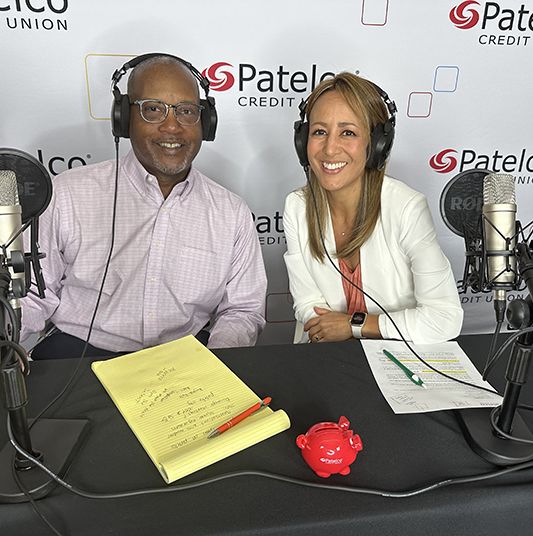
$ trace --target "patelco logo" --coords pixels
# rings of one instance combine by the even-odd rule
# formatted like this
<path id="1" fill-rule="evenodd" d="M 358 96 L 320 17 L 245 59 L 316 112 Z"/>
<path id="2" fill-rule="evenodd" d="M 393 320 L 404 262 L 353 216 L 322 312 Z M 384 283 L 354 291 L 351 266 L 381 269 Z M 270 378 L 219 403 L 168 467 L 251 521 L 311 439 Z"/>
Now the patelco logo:
<path id="1" fill-rule="evenodd" d="M 453 149 L 445 149 L 430 157 L 429 164 L 433 169 L 439 173 L 447 173 L 453 170 L 457 165 L 457 158 L 451 155 L 457 153 L 457 151 Z"/>
<path id="2" fill-rule="evenodd" d="M 479 6 L 480 4 L 475 0 L 466 0 L 455 7 L 451 10 L 449 16 L 452 23 L 457 27 L 461 29 L 469 29 L 475 26 L 479 21 L 479 13 L 471 6 L 475 5 Z"/>
<path id="3" fill-rule="evenodd" d="M 465 30 L 476 28 L 471 35 L 476 36 L 477 31 L 483 31 L 477 36 L 478 44 L 486 46 L 527 46 L 531 37 L 530 33 L 533 32 L 533 14 L 523 2 L 519 7 L 508 8 L 503 6 L 503 0 L 497 2 L 491 1 L 480 2 L 475 0 L 466 0 L 453 7 L 449 13 L 449 19 L 458 29 Z"/>
<path id="4" fill-rule="evenodd" d="M 496 173 L 511 173 L 516 174 L 516 184 L 533 184 L 533 154 L 528 149 L 524 148 L 512 153 L 505 153 L 497 149 L 490 153 L 484 153 L 471 148 L 465 148 L 458 150 L 450 148 L 446 148 L 433 155 L 428 162 L 431 168 L 435 171 L 442 174 L 453 171 L 458 173 L 471 168 L 488 169 Z"/>
<path id="5" fill-rule="evenodd" d="M 68 0 L 4 0 L 0 6 L 0 27 L 4 21 L 7 28 L 12 30 L 63 31 L 69 31 L 68 25 L 69 19 L 65 18 L 57 18 L 56 15 L 65 16 L 69 6 Z M 37 13 L 43 15 L 38 17 L 32 16 Z"/>
<path id="6" fill-rule="evenodd" d="M 223 68 L 228 67 L 233 67 L 232 65 L 226 62 L 218 62 L 203 70 L 202 74 L 210 83 L 210 89 L 217 91 L 225 91 L 231 88 L 235 82 L 235 78 L 231 71 Z"/>
<path id="7" fill-rule="evenodd" d="M 282 64 L 278 64 L 274 66 L 260 66 L 249 63 L 230 63 L 222 61 L 217 61 L 202 71 L 203 76 L 209 80 L 211 89 L 219 92 L 231 90 L 231 94 L 235 95 L 238 106 L 242 107 L 271 109 L 296 106 L 301 96 L 307 94 L 326 78 L 334 76 L 333 72 L 319 68 L 318 64 L 312 64 L 306 69 L 291 69 Z M 355 71 L 357 75 L 360 71 Z"/>

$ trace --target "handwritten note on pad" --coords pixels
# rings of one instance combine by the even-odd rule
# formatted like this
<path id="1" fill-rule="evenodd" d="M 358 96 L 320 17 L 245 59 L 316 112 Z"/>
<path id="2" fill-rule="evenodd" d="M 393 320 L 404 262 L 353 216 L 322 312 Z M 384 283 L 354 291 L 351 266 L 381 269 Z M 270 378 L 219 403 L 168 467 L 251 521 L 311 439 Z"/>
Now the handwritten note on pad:
<path id="1" fill-rule="evenodd" d="M 283 410 L 274 411 L 267 407 L 260 410 L 218 437 L 206 439 L 209 432 L 259 401 L 259 397 L 211 352 L 191 335 L 175 341 L 109 360 L 93 362 L 92 369 L 103 385 L 126 421 L 160 472 L 166 482 L 170 483 L 270 437 L 291 427 L 289 418 Z"/>

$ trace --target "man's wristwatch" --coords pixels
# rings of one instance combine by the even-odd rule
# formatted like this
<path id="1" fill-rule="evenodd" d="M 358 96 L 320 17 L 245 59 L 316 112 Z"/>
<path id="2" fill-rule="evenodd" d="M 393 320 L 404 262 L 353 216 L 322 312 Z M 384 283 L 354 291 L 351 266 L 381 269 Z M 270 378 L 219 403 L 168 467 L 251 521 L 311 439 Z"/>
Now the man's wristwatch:
<path id="1" fill-rule="evenodd" d="M 362 331 L 364 325 L 367 317 L 367 313 L 363 312 L 356 312 L 351 315 L 350 323 L 353 337 L 358 339 L 363 338 Z"/>

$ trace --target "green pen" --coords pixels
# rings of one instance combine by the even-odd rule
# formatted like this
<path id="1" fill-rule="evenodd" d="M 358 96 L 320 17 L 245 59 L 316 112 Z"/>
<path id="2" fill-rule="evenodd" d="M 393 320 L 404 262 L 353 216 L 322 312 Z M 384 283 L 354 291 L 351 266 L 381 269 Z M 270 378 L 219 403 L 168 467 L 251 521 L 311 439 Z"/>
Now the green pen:
<path id="1" fill-rule="evenodd" d="M 424 388 L 428 388 L 426 386 L 420 377 L 414 373 L 402 363 L 392 354 L 388 350 L 383 349 L 383 353 L 394 363 L 401 368 L 401 369 L 411 381 L 415 384 Z"/>

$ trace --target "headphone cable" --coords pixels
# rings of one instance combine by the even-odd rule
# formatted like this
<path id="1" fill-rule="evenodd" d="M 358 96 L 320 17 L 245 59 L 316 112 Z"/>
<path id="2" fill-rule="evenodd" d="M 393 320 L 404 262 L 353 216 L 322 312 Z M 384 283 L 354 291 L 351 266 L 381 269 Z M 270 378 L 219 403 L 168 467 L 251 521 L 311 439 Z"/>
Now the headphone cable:
<path id="1" fill-rule="evenodd" d="M 49 409 L 59 400 L 68 393 L 73 384 L 74 380 L 77 376 L 86 354 L 100 302 L 104 286 L 106 280 L 115 242 L 116 214 L 118 191 L 119 161 L 119 138 L 115 136 L 115 175 L 112 220 L 111 241 L 108 255 L 105 266 L 104 272 L 93 312 L 84 346 L 73 373 L 68 380 L 63 388 L 37 415 L 31 423 L 30 428 L 42 417 L 45 412 Z"/>
<path id="2" fill-rule="evenodd" d="M 388 318 L 398 333 L 401 339 L 410 351 L 426 366 L 433 371 L 450 380 L 494 394 L 493 390 L 480 386 L 471 383 L 451 376 L 435 368 L 422 358 L 413 348 L 406 339 L 397 325 L 390 315 L 380 303 L 369 294 L 344 275 L 332 259 L 326 247 L 322 228 L 319 220 L 318 223 L 319 234 L 322 246 L 329 261 L 335 270 L 340 274 L 342 278 L 359 291 L 366 297 L 372 301 Z M 315 193 L 310 180 L 310 167 L 305 165 L 304 170 L 306 175 L 307 183 L 312 195 L 315 212 L 318 220 L 318 206 Z"/>
<path id="3" fill-rule="evenodd" d="M 311 184 L 310 177 L 310 166 L 304 166 L 307 183 L 312 195 L 315 212 L 317 215 L 318 226 L 321 243 L 325 253 L 329 261 L 334 268 L 341 276 L 345 280 L 373 302 L 387 317 L 391 322 L 398 333 L 401 339 L 414 356 L 426 366 L 440 375 L 455 382 L 494 394 L 502 396 L 496 389 L 492 390 L 451 376 L 439 370 L 428 363 L 418 354 L 405 338 L 397 325 L 390 315 L 380 303 L 343 274 L 341 270 L 335 264 L 326 248 L 323 233 L 318 216 L 318 208 L 315 193 Z M 509 337 L 501 346 L 494 356 L 486 371 L 487 375 L 492 366 L 501 356 L 507 347 L 517 338 L 524 333 L 533 332 L 533 327 L 529 327 L 521 330 Z M 490 416 L 490 421 L 496 431 L 507 439 L 514 440 L 518 442 L 529 444 L 533 444 L 533 441 L 508 434 L 500 430 L 495 422 L 501 408 L 501 406 L 497 406 L 492 412 Z M 533 406 L 518 403 L 517 408 L 532 411 Z M 495 345 L 494 338 L 491 347 Z"/>

